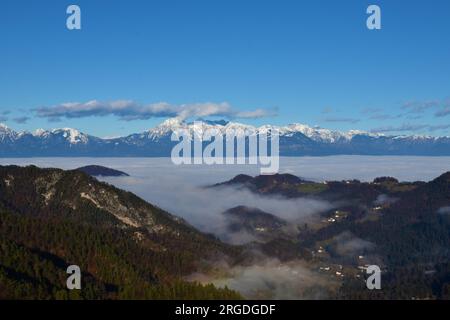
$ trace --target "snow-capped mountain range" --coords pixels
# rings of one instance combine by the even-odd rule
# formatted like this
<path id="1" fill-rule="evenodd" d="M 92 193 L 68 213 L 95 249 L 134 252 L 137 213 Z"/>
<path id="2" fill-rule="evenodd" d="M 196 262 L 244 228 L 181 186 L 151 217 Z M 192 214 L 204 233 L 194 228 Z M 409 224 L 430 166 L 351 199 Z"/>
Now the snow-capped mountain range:
<path id="1" fill-rule="evenodd" d="M 355 130 L 343 132 L 314 127 L 297 123 L 286 126 L 277 126 L 265 125 L 257 128 L 249 125 L 234 122 L 202 120 L 188 123 L 176 118 L 171 118 L 157 126 L 144 132 L 116 138 L 105 139 L 92 136 L 71 128 L 67 128 L 48 130 L 39 129 L 34 132 L 23 131 L 19 132 L 13 130 L 0 123 L 0 157 L 78 156 L 105 157 L 109 156 L 120 157 L 168 157 L 175 143 L 170 138 L 173 131 L 180 129 L 188 130 L 192 134 L 200 134 L 201 130 L 214 129 L 224 133 L 228 129 L 238 129 L 249 130 L 258 134 L 266 134 L 269 129 L 277 129 L 280 135 L 280 156 L 325 155 L 337 155 L 341 154 L 360 155 L 428 155 L 439 156 L 450 155 L 450 137 L 414 136 L 391 136 Z"/>

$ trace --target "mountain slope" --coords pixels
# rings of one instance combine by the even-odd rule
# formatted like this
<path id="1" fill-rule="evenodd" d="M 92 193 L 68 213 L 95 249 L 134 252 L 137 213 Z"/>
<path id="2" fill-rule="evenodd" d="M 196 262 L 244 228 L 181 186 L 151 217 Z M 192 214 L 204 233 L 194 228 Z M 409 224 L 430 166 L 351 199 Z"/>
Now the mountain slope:
<path id="1" fill-rule="evenodd" d="M 65 171 L 54 169 L 40 169 L 32 166 L 24 168 L 9 166 L 0 168 L 0 296 L 4 298 L 84 298 L 88 299 L 99 298 L 237 298 L 237 294 L 226 289 L 217 289 L 211 286 L 206 287 L 183 281 L 183 277 L 193 272 L 207 268 L 206 260 L 219 258 L 232 260 L 239 253 L 239 249 L 224 244 L 212 237 L 201 233 L 180 219 L 149 204 L 134 195 L 98 181 L 79 171 Z M 66 268 L 71 264 L 79 265 L 83 273 L 83 291 L 69 291 L 65 288 Z"/>
<path id="2" fill-rule="evenodd" d="M 414 136 L 389 136 L 354 130 L 342 132 L 312 127 L 302 124 L 293 124 L 286 126 L 272 126 L 268 125 L 257 127 L 233 122 L 204 120 L 192 123 L 187 123 L 176 118 L 172 118 L 147 131 L 113 139 L 103 139 L 88 135 L 71 128 L 56 129 L 48 131 L 40 129 L 33 133 L 25 132 L 17 132 L 4 125 L 0 125 L 0 156 L 6 157 L 41 156 L 83 156 L 104 157 L 113 156 L 122 157 L 135 156 L 158 157 L 169 157 L 172 149 L 177 142 L 171 141 L 171 136 L 174 131 L 181 129 L 188 131 L 191 135 L 200 136 L 203 130 L 213 129 L 223 133 L 230 129 L 246 130 L 255 134 L 265 134 L 270 130 L 277 130 L 280 135 L 280 152 L 281 156 L 324 155 L 430 155 L 439 156 L 450 155 L 450 137 Z"/>
<path id="3" fill-rule="evenodd" d="M 108 176 L 117 176 L 115 177 L 122 176 L 129 176 L 128 174 L 122 171 L 102 166 L 96 165 L 88 165 L 76 169 L 94 177 L 99 176 L 107 177 Z"/>
<path id="4" fill-rule="evenodd" d="M 212 188 L 219 188 L 224 185 L 247 189 L 263 197 L 283 196 L 290 198 L 306 198 L 330 202 L 331 208 L 317 215 L 316 220 L 296 222 L 292 221 L 288 224 L 299 231 L 290 235 L 285 233 L 283 238 L 277 240 L 278 230 L 266 229 L 265 239 L 274 239 L 259 246 L 265 253 L 283 258 L 279 254 L 288 252 L 292 246 L 285 240 L 290 240 L 294 245 L 293 253 L 303 250 L 311 254 L 310 259 L 306 254 L 302 255 L 315 270 L 334 279 L 338 278 L 342 285 L 335 296 L 340 299 L 450 299 L 450 171 L 429 182 L 401 182 L 391 177 L 376 178 L 371 182 L 361 182 L 357 180 L 317 182 L 311 182 L 290 176 L 277 175 L 252 177 L 244 175 L 239 175 L 227 182 L 217 184 Z M 364 270 L 371 264 L 380 266 L 382 273 L 382 290 L 367 290 L 364 278 L 368 278 Z M 245 215 L 246 210 L 239 209 L 235 214 Z"/>

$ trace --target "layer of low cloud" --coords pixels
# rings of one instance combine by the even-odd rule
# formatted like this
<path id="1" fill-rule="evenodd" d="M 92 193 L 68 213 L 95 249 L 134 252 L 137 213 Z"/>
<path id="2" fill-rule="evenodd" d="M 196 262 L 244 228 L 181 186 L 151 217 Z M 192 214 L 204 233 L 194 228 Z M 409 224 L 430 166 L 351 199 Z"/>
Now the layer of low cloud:
<path id="1" fill-rule="evenodd" d="M 407 132 L 421 130 L 427 128 L 427 125 L 421 124 L 403 124 L 399 126 L 385 126 L 372 129 L 371 128 L 371 132 L 383 133 L 392 132 Z"/>
<path id="2" fill-rule="evenodd" d="M 228 228 L 230 221 L 228 216 L 223 214 L 226 210 L 239 205 L 259 208 L 291 223 L 302 223 L 316 220 L 318 213 L 326 211 L 333 206 L 328 202 L 305 198 L 289 199 L 279 196 L 261 196 L 246 190 L 238 189 L 234 187 L 208 188 L 193 185 L 189 180 L 194 179 L 188 171 L 184 177 L 180 170 L 177 176 L 170 176 L 166 171 L 162 177 L 146 177 L 142 176 L 138 177 L 108 178 L 107 181 L 141 196 L 145 199 L 183 218 L 204 232 L 212 233 L 224 240 L 234 244 L 246 243 L 255 240 L 253 236 L 249 235 L 245 231 L 230 235 Z"/>
<path id="3" fill-rule="evenodd" d="M 0 159 L 1 164 L 13 164 L 23 165 L 32 163 L 42 167 L 60 167 L 66 169 L 71 169 L 90 164 L 98 164 L 126 171 L 131 177 L 105 178 L 110 183 L 133 192 L 152 203 L 182 217 L 203 230 L 220 234 L 228 224 L 221 212 L 233 206 L 240 204 L 257 207 L 291 221 L 314 218 L 320 212 L 330 207 L 330 203 L 305 199 L 290 200 L 278 197 L 264 199 L 256 195 L 231 188 L 216 190 L 201 187 L 229 179 L 239 173 L 245 173 L 253 175 L 259 171 L 257 167 L 247 166 L 173 166 L 169 159 L 119 158 L 35 158 L 33 159 Z M 317 272 L 317 266 L 307 262 L 298 260 L 283 262 L 262 255 L 250 265 L 230 266 L 224 261 L 212 261 L 214 267 L 222 271 L 220 279 L 203 274 L 193 274 L 189 279 L 207 283 L 212 282 L 219 286 L 227 286 L 240 292 L 247 298 L 298 299 L 316 299 L 327 298 L 339 284 L 336 278 Z M 281 172 L 289 172 L 317 180 L 336 180 L 356 178 L 370 182 L 375 176 L 395 176 L 403 180 L 431 179 L 449 169 L 447 158 L 425 157 L 380 157 L 358 156 L 281 158 Z M 338 235 L 330 245 L 338 260 L 345 259 L 354 259 L 358 255 L 364 255 L 364 263 L 383 265 L 383 261 L 375 255 L 375 244 L 347 232 Z M 243 243 L 253 240 L 250 235 L 240 234 L 232 242 Z M 438 211 L 442 214 L 450 214 L 450 207 L 443 207 Z M 385 197 L 377 199 L 384 202 L 390 200 Z"/>
<path id="4" fill-rule="evenodd" d="M 405 103 L 402 105 L 402 109 L 406 111 L 408 113 L 423 113 L 428 110 L 439 106 L 441 101 L 437 100 L 429 100 L 427 101 L 409 101 Z"/>
<path id="5" fill-rule="evenodd" d="M 192 117 L 202 117 L 215 116 L 231 118 L 259 118 L 277 115 L 275 110 L 270 110 L 258 108 L 254 110 L 242 111 L 235 109 L 229 104 L 225 102 L 221 103 L 200 103 L 175 105 L 164 102 L 143 105 L 131 100 L 120 100 L 108 102 L 103 102 L 95 100 L 82 103 L 76 102 L 70 102 L 48 107 L 49 106 L 39 107 L 34 110 L 38 117 L 46 118 L 52 121 L 57 121 L 63 118 L 81 118 L 95 116 L 100 117 L 113 115 L 124 121 L 141 120 L 146 120 L 151 118 L 166 117 L 178 117 L 182 119 L 186 119 Z"/>
<path id="6" fill-rule="evenodd" d="M 372 250 L 375 246 L 374 244 L 366 240 L 359 238 L 347 231 L 340 234 L 333 239 L 332 250 L 336 253 L 341 256 L 350 257 L 362 254 Z"/>
<path id="7" fill-rule="evenodd" d="M 327 122 L 344 123 L 352 123 L 352 124 L 356 123 L 360 121 L 360 119 L 353 118 L 347 117 L 327 117 L 323 119 L 325 120 L 323 121 Z"/>
<path id="8" fill-rule="evenodd" d="M 365 108 L 361 110 L 361 113 L 366 116 L 368 120 L 385 121 L 390 120 L 403 119 L 406 121 L 412 121 L 412 123 L 408 123 L 388 125 L 377 127 L 370 130 L 371 132 L 384 133 L 407 132 L 413 132 L 426 131 L 431 133 L 437 131 L 449 129 L 450 125 L 446 124 L 430 124 L 425 122 L 425 120 L 421 121 L 421 123 L 414 123 L 414 121 L 418 121 L 434 115 L 435 118 L 442 118 L 450 115 L 450 99 L 437 99 L 433 100 L 413 100 L 403 103 L 400 108 L 401 112 L 396 114 L 388 112 L 381 108 Z"/>
<path id="9" fill-rule="evenodd" d="M 303 261 L 291 261 L 288 263 L 282 263 L 276 259 L 271 259 L 263 256 L 258 263 L 247 266 L 237 266 L 230 268 L 225 267 L 221 265 L 222 270 L 226 270 L 227 275 L 220 279 L 214 279 L 202 274 L 192 274 L 189 280 L 193 280 L 207 283 L 211 282 L 217 286 L 222 287 L 226 286 L 231 289 L 238 291 L 246 298 L 251 299 L 324 299 L 328 297 L 329 290 L 332 286 L 333 282 L 330 278 L 311 270 L 311 266 Z"/>
<path id="10" fill-rule="evenodd" d="M 30 118 L 26 116 L 23 116 L 19 117 L 13 118 L 13 121 L 19 124 L 23 124 L 27 123 L 27 122 Z"/>
<path id="11" fill-rule="evenodd" d="M 307 180 L 318 181 L 323 181 L 356 179 L 367 182 L 371 182 L 378 177 L 394 177 L 401 181 L 430 181 L 450 170 L 450 157 L 416 156 L 359 156 L 344 155 L 340 156 L 312 157 L 280 157 L 280 173 L 291 173 Z M 211 185 L 218 182 L 228 180 L 239 174 L 258 175 L 260 168 L 256 165 L 222 165 L 208 166 L 188 165 L 174 166 L 169 158 L 56 158 L 47 158 L 0 158 L 0 165 L 6 165 L 10 164 L 23 165 L 33 164 L 42 167 L 56 167 L 64 169 L 72 169 L 82 166 L 92 164 L 102 165 L 127 172 L 134 176 L 139 176 L 141 171 L 144 171 L 145 176 L 153 181 L 162 178 L 166 179 L 179 177 L 192 185 L 197 186 Z"/>
<path id="12" fill-rule="evenodd" d="M 380 205 L 391 204 L 397 201 L 399 199 L 392 197 L 391 197 L 385 194 L 380 194 L 374 202 L 375 205 Z"/>
<path id="13" fill-rule="evenodd" d="M 450 115 L 450 105 L 448 106 L 446 106 L 436 112 L 435 115 L 437 117 L 444 117 Z"/>
<path id="14" fill-rule="evenodd" d="M 367 108 L 363 108 L 361 111 L 362 114 L 370 114 L 368 115 L 373 114 L 382 113 L 383 111 L 384 110 L 380 108 L 366 107 Z"/>
<path id="15" fill-rule="evenodd" d="M 381 114 L 375 114 L 370 116 L 369 119 L 374 120 L 385 120 L 396 119 L 400 117 L 399 115 L 391 115 L 383 113 Z"/>
<path id="16" fill-rule="evenodd" d="M 369 117 L 368 118 L 368 119 L 373 120 L 383 120 L 396 119 L 401 117 L 400 113 L 396 115 L 386 113 L 386 111 L 381 108 L 364 108 L 361 113 Z"/>
<path id="17" fill-rule="evenodd" d="M 95 164 L 103 165 L 127 172 L 131 177 L 109 177 L 103 179 L 116 186 L 134 193 L 151 203 L 164 209 L 171 213 L 181 217 L 204 232 L 213 233 L 225 240 L 235 243 L 244 243 L 254 240 L 250 235 L 242 233 L 234 234 L 230 239 L 228 229 L 230 221 L 228 216 L 222 213 L 229 209 L 240 205 L 257 208 L 274 215 L 293 224 L 317 221 L 318 214 L 333 208 L 333 203 L 307 198 L 301 198 L 291 199 L 280 196 L 263 196 L 244 190 L 232 187 L 210 188 L 204 187 L 228 180 L 240 173 L 255 175 L 259 173 L 259 168 L 255 166 L 242 165 L 228 166 L 174 166 L 169 159 L 148 159 L 144 158 L 124 159 L 87 159 L 66 158 L 62 160 L 54 159 L 26 159 L 19 161 L 8 160 L 0 161 L 0 163 L 31 163 L 41 166 L 61 167 L 65 169 L 73 169 L 84 165 Z"/>
<path id="18" fill-rule="evenodd" d="M 436 100 L 416 101 L 411 101 L 407 102 L 402 105 L 402 109 L 408 114 L 422 114 L 430 110 L 434 110 L 434 117 L 445 117 L 450 115 L 450 99 Z"/>
<path id="19" fill-rule="evenodd" d="M 446 206 L 448 207 L 441 207 L 438 211 L 439 214 L 448 215 L 450 215 L 450 206 Z"/>
<path id="20" fill-rule="evenodd" d="M 321 113 L 324 114 L 330 114 L 334 112 L 334 109 L 330 107 L 326 107 L 322 109 Z"/>

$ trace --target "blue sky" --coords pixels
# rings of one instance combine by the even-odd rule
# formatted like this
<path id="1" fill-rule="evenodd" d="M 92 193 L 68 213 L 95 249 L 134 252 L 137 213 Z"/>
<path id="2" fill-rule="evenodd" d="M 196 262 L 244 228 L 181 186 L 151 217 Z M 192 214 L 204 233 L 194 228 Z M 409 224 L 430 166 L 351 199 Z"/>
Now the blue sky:
<path id="1" fill-rule="evenodd" d="M 336 1 L 190 0 L 112 1 L 90 0 L 42 0 L 38 1 L 4 0 L 0 4 L 0 121 L 17 130 L 33 130 L 37 128 L 73 127 L 97 136 L 116 136 L 142 131 L 157 124 L 167 117 L 184 113 L 191 119 L 201 115 L 224 117 L 251 124 L 285 124 L 297 122 L 340 130 L 356 129 L 409 134 L 450 135 L 450 2 L 446 0 L 421 1 L 364 1 L 356 0 Z M 382 12 L 382 30 L 371 31 L 366 28 L 366 9 L 370 3 L 380 5 Z M 66 7 L 71 4 L 79 4 L 82 14 L 82 30 L 70 31 L 66 29 Z"/>

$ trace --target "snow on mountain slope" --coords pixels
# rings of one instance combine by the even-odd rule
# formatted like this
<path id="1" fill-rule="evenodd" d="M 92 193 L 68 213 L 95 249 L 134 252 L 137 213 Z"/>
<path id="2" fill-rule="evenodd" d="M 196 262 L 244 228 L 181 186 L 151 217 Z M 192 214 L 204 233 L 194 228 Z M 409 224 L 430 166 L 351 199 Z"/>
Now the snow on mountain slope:
<path id="1" fill-rule="evenodd" d="M 1 142 L 5 142 L 7 141 L 11 142 L 17 139 L 18 135 L 18 133 L 8 127 L 4 124 L 0 123 L 0 140 Z"/>
<path id="2" fill-rule="evenodd" d="M 60 135 L 63 137 L 72 144 L 84 143 L 85 144 L 89 141 L 88 136 L 75 129 L 69 128 L 64 128 L 60 129 L 55 129 L 51 131 L 51 133 L 56 135 Z"/>
<path id="3" fill-rule="evenodd" d="M 223 120 L 215 121 L 207 121 L 203 120 L 189 123 L 186 123 L 177 118 L 170 118 L 154 128 L 148 130 L 148 138 L 156 140 L 168 135 L 177 130 L 184 129 L 199 136 L 201 130 L 215 129 L 224 134 L 228 129 L 241 130 L 256 133 L 265 133 L 270 130 L 278 130 L 280 136 L 290 137 L 297 133 L 300 133 L 315 141 L 329 143 L 333 143 L 342 140 L 350 140 L 356 135 L 364 135 L 372 137 L 378 137 L 383 135 L 366 132 L 362 131 L 354 130 L 347 132 L 334 131 L 320 128 L 314 128 L 307 125 L 296 123 L 285 126 L 279 126 L 265 125 L 258 127 L 235 122 L 228 122 Z"/>
<path id="4" fill-rule="evenodd" d="M 355 155 L 445 155 L 450 156 L 450 137 L 439 137 L 412 135 L 389 136 L 385 135 L 356 130 L 343 132 L 308 126 L 304 124 L 296 123 L 285 126 L 266 125 L 257 127 L 236 122 L 203 120 L 188 123 L 176 118 L 171 118 L 146 131 L 122 137 L 104 139 L 88 135 L 72 128 L 65 128 L 49 130 L 39 129 L 32 133 L 25 131 L 17 132 L 9 128 L 5 124 L 0 124 L 0 156 L 8 157 L 33 156 L 125 156 L 166 157 L 170 155 L 175 142 L 170 140 L 172 133 L 177 130 L 183 129 L 198 137 L 208 129 L 214 129 L 223 134 L 232 129 L 252 134 L 265 134 L 271 130 L 278 130 L 280 135 L 280 155 L 285 156 L 350 154 Z"/>
<path id="5" fill-rule="evenodd" d="M 45 139 L 49 139 L 61 137 L 64 141 L 65 140 L 71 144 L 76 144 L 81 143 L 86 144 L 89 140 L 89 136 L 75 129 L 71 128 L 59 128 L 57 129 L 47 130 L 41 129 L 37 129 L 32 135 L 37 138 Z"/>

